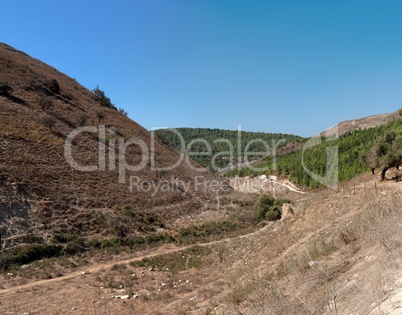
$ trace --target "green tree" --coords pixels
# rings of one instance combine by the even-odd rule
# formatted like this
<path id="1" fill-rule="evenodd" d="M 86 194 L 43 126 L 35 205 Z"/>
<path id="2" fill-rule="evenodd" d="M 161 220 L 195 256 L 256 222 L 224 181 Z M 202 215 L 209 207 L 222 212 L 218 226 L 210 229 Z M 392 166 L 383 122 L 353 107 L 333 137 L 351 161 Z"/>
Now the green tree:
<path id="1" fill-rule="evenodd" d="M 367 154 L 362 157 L 363 162 L 372 169 L 372 173 L 374 168 L 379 167 L 381 168 L 380 179 L 382 182 L 385 178 L 385 175 L 388 170 L 393 167 L 399 168 L 399 166 L 402 162 L 402 136 L 395 133 L 397 132 L 390 130 L 392 131 L 387 132 L 383 137 L 379 137 L 375 140 L 374 144 Z"/>

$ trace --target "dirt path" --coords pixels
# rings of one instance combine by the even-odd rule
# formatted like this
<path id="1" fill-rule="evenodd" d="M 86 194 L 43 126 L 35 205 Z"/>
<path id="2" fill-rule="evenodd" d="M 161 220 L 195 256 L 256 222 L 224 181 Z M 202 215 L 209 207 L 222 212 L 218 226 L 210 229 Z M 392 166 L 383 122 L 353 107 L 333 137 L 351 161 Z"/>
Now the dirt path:
<path id="1" fill-rule="evenodd" d="M 292 183 L 288 179 L 283 180 L 273 179 L 274 178 L 269 179 L 265 177 L 232 177 L 228 178 L 230 184 L 234 189 L 244 193 L 270 193 L 274 195 L 279 192 L 283 192 L 287 190 L 293 192 L 300 194 L 308 194 L 305 192 L 300 190 Z"/>
<path id="2" fill-rule="evenodd" d="M 98 264 L 87 267 L 79 268 L 81 269 L 62 276 L 56 278 L 40 280 L 4 289 L 0 289 L 0 295 L 11 293 L 14 293 L 21 290 L 30 289 L 37 286 L 46 285 L 52 283 L 59 282 L 72 279 L 79 277 L 85 277 L 85 275 L 97 272 L 102 269 L 109 268 L 116 264 L 126 264 L 134 261 L 138 261 L 147 258 L 151 258 L 156 256 L 169 254 L 189 249 L 195 246 L 205 247 L 223 243 L 233 240 L 247 238 L 260 233 L 266 230 L 269 226 L 265 226 L 257 231 L 232 238 L 227 238 L 219 240 L 206 243 L 191 244 L 186 246 L 170 248 L 165 249 L 161 248 L 152 253 L 126 259 L 118 260 L 106 263 Z"/>

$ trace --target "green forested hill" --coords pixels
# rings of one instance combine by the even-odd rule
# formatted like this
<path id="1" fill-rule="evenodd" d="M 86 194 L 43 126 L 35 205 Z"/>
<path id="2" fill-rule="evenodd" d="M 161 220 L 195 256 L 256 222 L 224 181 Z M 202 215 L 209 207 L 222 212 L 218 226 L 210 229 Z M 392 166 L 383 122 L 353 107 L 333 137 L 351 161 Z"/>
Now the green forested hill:
<path id="1" fill-rule="evenodd" d="M 303 160 L 305 168 L 321 176 L 325 176 L 327 161 L 327 149 L 335 148 L 338 153 L 339 169 L 339 181 L 344 181 L 349 179 L 369 170 L 369 168 L 361 163 L 361 156 L 368 152 L 376 138 L 384 135 L 388 131 L 394 130 L 398 134 L 402 134 L 402 119 L 396 119 L 384 125 L 373 128 L 349 132 L 337 138 L 325 140 L 321 138 L 321 143 L 303 152 L 302 150 L 274 158 L 270 157 L 266 158 L 264 162 L 254 167 L 264 168 L 264 171 L 255 171 L 251 169 L 234 170 L 227 173 L 226 176 L 231 176 L 238 175 L 242 176 L 254 174 L 274 174 L 288 178 L 297 184 L 314 188 L 322 186 L 317 181 L 311 178 L 303 168 Z"/>
<path id="2" fill-rule="evenodd" d="M 177 128 L 173 130 L 169 129 L 160 129 L 154 131 L 157 136 L 167 142 L 167 144 L 179 150 L 186 150 L 190 153 L 191 158 L 200 164 L 214 171 L 228 166 L 230 162 L 236 163 L 239 155 L 243 155 L 245 151 L 254 153 L 249 156 L 249 160 L 257 159 L 266 155 L 267 151 L 267 146 L 270 148 L 285 146 L 287 143 L 303 141 L 304 138 L 293 135 L 278 133 L 248 132 L 241 131 L 201 128 Z M 193 151 L 202 154 L 191 154 Z"/>

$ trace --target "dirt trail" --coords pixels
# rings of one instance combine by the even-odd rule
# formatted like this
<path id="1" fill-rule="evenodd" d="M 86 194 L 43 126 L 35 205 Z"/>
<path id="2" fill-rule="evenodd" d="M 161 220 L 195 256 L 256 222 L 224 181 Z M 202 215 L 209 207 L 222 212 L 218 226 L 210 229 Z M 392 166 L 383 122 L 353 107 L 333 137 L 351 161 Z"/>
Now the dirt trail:
<path id="1" fill-rule="evenodd" d="M 195 246 L 205 247 L 223 243 L 233 240 L 247 238 L 251 237 L 264 231 L 268 228 L 268 225 L 256 231 L 246 234 L 242 235 L 232 238 L 227 238 L 206 243 L 198 243 L 180 247 L 168 248 L 166 249 L 162 248 L 158 248 L 155 252 L 125 259 L 112 261 L 107 263 L 98 264 L 87 267 L 83 267 L 76 271 L 70 273 L 66 275 L 55 278 L 49 279 L 45 279 L 20 285 L 19 285 L 4 289 L 0 289 L 0 295 L 17 292 L 17 291 L 31 288 L 56 282 L 59 282 L 72 279 L 79 277 L 84 277 L 85 275 L 100 271 L 101 269 L 110 268 L 116 264 L 126 264 L 134 261 L 138 261 L 147 258 L 151 258 L 156 256 L 169 254 L 189 249 Z"/>
<path id="2" fill-rule="evenodd" d="M 293 192 L 304 195 L 307 192 L 302 191 L 287 179 L 283 180 L 279 179 L 275 176 L 269 176 L 268 178 L 265 176 L 255 177 L 251 177 L 248 176 L 244 177 L 232 177 L 228 178 L 230 184 L 234 189 L 244 193 L 270 193 L 274 195 L 278 193 L 284 193 L 288 191 Z"/>

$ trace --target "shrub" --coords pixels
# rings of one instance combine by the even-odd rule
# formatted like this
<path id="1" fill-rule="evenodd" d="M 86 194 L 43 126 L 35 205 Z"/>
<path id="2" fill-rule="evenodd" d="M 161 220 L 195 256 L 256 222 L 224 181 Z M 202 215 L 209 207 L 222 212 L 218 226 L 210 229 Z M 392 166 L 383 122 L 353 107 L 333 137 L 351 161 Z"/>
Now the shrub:
<path id="1" fill-rule="evenodd" d="M 52 244 L 32 244 L 22 247 L 18 247 L 6 252 L 2 253 L 0 257 L 0 269 L 7 270 L 14 266 L 22 265 L 31 263 L 31 262 L 45 258 L 49 258 L 53 257 L 60 256 L 62 248 L 61 246 Z"/>
<path id="2" fill-rule="evenodd" d="M 56 120 L 54 118 L 50 117 L 45 117 L 42 121 L 43 125 L 47 127 L 51 131 L 52 131 L 52 127 L 56 124 Z"/>
<path id="3" fill-rule="evenodd" d="M 265 219 L 270 221 L 279 220 L 281 217 L 282 213 L 281 209 L 283 204 L 285 203 L 289 203 L 292 201 L 288 200 L 276 199 L 270 195 L 264 194 L 263 196 L 262 194 L 256 204 L 258 210 L 258 214 L 261 221 Z"/>
<path id="4" fill-rule="evenodd" d="M 60 87 L 57 81 L 58 80 L 53 79 L 51 80 L 47 80 L 44 85 L 45 85 L 46 88 L 54 94 L 59 94 L 60 92 Z"/>
<path id="5" fill-rule="evenodd" d="M 222 222 L 207 222 L 203 224 L 198 226 L 194 225 L 187 228 L 183 229 L 179 232 L 182 237 L 204 237 L 212 235 L 218 235 L 235 230 L 238 226 L 236 224 L 228 221 L 224 221 Z"/>
<path id="6" fill-rule="evenodd" d="M 72 255 L 83 252 L 85 249 L 84 243 L 82 239 L 78 238 L 74 240 L 69 242 L 68 242 L 62 252 L 63 254 L 68 255 Z"/>
<path id="7" fill-rule="evenodd" d="M 113 238 L 111 239 L 107 239 L 103 241 L 100 247 L 103 248 L 113 248 L 120 247 L 121 245 L 121 240 L 117 239 L 118 238 Z"/>
<path id="8" fill-rule="evenodd" d="M 104 91 L 100 90 L 99 86 L 96 86 L 92 91 L 94 94 L 94 99 L 102 106 L 113 108 L 115 108 L 115 107 L 112 103 L 109 97 L 107 97 Z"/>
<path id="9" fill-rule="evenodd" d="M 102 112 L 97 112 L 96 115 L 97 118 L 100 124 L 105 118 L 105 114 Z"/>
<path id="10" fill-rule="evenodd" d="M 101 248 L 102 244 L 101 240 L 97 238 L 93 238 L 91 239 L 90 239 L 88 243 L 89 243 L 89 246 L 94 248 L 99 249 Z"/>
<path id="11" fill-rule="evenodd" d="M 41 96 L 43 97 L 40 97 L 38 102 L 40 107 L 41 107 L 42 111 L 45 111 L 54 107 L 53 101 L 52 101 L 50 97 L 46 96 Z"/>
<path id="12" fill-rule="evenodd" d="M 53 241 L 59 243 L 67 243 L 76 240 L 78 237 L 79 236 L 68 234 L 57 233 L 53 235 Z"/>
<path id="13" fill-rule="evenodd" d="M 5 97 L 9 96 L 9 93 L 12 89 L 8 84 L 4 82 L 0 82 L 0 96 L 5 96 Z"/>
<path id="14" fill-rule="evenodd" d="M 259 216 L 261 220 L 265 219 L 265 216 L 266 214 L 274 204 L 275 202 L 275 198 L 272 196 L 265 194 L 264 194 L 260 196 L 256 204 L 258 211 Z"/>
<path id="15" fill-rule="evenodd" d="M 265 217 L 266 220 L 271 221 L 279 220 L 281 217 L 281 207 L 276 205 L 277 206 L 273 206 L 266 212 Z"/>
<path id="16" fill-rule="evenodd" d="M 88 117 L 85 115 L 80 115 L 77 120 L 78 125 L 82 127 L 83 126 L 84 126 L 86 122 Z"/>
<path id="17" fill-rule="evenodd" d="M 120 108 L 118 110 L 119 113 L 125 116 L 128 116 L 128 114 L 124 109 Z"/>

